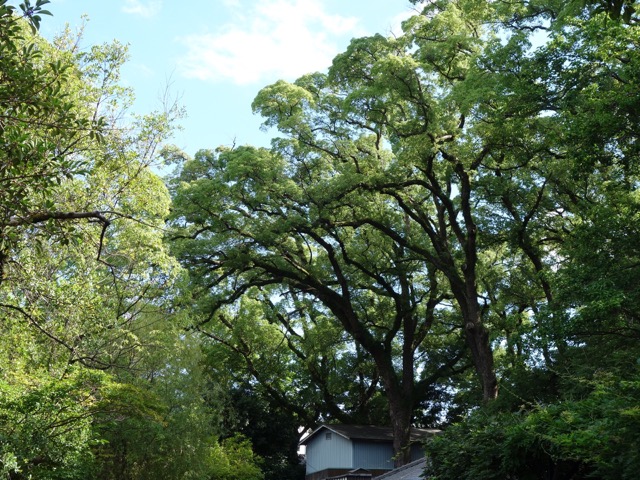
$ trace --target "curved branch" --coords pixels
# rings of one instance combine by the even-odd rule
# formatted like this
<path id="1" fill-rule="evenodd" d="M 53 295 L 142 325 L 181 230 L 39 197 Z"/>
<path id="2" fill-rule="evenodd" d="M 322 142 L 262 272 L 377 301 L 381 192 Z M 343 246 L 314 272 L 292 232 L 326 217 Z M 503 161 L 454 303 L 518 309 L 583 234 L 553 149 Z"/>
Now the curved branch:
<path id="1" fill-rule="evenodd" d="M 83 212 L 72 212 L 44 211 L 25 216 L 21 216 L 15 215 L 9 218 L 8 222 L 3 225 L 12 227 L 33 225 L 51 220 L 65 220 L 88 219 L 94 219 L 108 226 L 112 222 L 104 216 L 104 212 L 99 211 Z"/>

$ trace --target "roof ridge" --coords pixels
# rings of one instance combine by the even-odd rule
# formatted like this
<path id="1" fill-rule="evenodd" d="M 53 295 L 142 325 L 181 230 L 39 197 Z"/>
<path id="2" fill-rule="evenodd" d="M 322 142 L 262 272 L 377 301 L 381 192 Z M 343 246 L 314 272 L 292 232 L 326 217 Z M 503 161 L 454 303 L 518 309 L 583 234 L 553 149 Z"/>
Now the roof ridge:
<path id="1" fill-rule="evenodd" d="M 422 458 L 415 460 L 381 475 L 375 478 L 374 480 L 383 480 L 390 477 L 394 476 L 403 471 L 416 467 L 422 463 L 426 464 L 427 460 L 426 457 L 422 457 Z"/>
<path id="2" fill-rule="evenodd" d="M 393 428 L 389 426 L 354 424 L 322 424 L 299 441 L 300 446 L 305 444 L 318 434 L 322 429 L 326 429 L 335 433 L 343 437 L 351 440 L 355 439 L 377 441 L 393 441 Z M 440 431 L 436 429 L 427 429 L 416 427 L 411 427 L 411 442 L 417 442 Z"/>

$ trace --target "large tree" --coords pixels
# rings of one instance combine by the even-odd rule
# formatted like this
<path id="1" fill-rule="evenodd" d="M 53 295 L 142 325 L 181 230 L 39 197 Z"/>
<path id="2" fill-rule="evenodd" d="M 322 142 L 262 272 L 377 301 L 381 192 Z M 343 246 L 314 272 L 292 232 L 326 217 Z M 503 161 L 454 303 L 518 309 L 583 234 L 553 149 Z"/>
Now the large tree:
<path id="1" fill-rule="evenodd" d="M 507 14 L 474 4 L 435 3 L 404 24 L 405 34 L 397 38 L 371 37 L 354 40 L 345 53 L 338 56 L 328 74 L 309 74 L 292 83 L 280 81 L 260 91 L 253 109 L 266 117 L 266 127 L 277 127 L 285 136 L 274 141 L 272 152 L 242 148 L 199 156 L 185 164 L 175 183 L 174 209 L 175 226 L 185 228 L 176 238 L 175 252 L 194 273 L 202 299 L 203 321 L 220 322 L 238 307 L 228 307 L 247 295 L 261 295 L 264 302 L 277 298 L 280 306 L 272 318 L 284 327 L 285 337 L 295 338 L 304 329 L 291 321 L 291 317 L 314 323 L 320 314 L 338 325 L 374 360 L 387 399 L 398 452 L 406 445 L 416 406 L 439 380 L 464 366 L 458 338 L 462 338 L 477 373 L 484 401 L 494 400 L 499 392 L 491 341 L 504 333 L 498 319 L 520 316 L 552 298 L 543 274 L 548 267 L 537 237 L 530 233 L 529 223 L 547 208 L 544 186 L 530 191 L 539 181 L 535 173 L 511 174 L 517 166 L 542 162 L 553 156 L 546 143 L 535 136 L 526 121 L 487 124 L 478 98 L 489 90 L 481 82 L 497 82 L 483 63 L 500 43 L 494 23 Z M 510 269 L 510 257 L 522 260 L 531 274 L 518 281 L 531 284 L 527 295 L 517 298 L 500 276 Z M 515 39 L 510 52 L 513 62 L 524 52 L 525 46 Z M 542 116 L 529 115 L 535 124 L 547 122 Z M 509 233 L 519 227 L 521 235 Z"/>
<path id="2" fill-rule="evenodd" d="M 296 367 L 282 362 L 270 378 L 264 378 L 266 364 L 283 360 L 271 350 L 283 342 L 292 353 L 291 361 L 304 364 L 310 384 L 321 388 L 330 418 L 341 420 L 340 410 L 359 398 L 366 401 L 376 389 L 375 379 L 378 375 L 390 408 L 390 421 L 395 431 L 396 449 L 405 454 L 414 408 L 438 379 L 455 367 L 462 356 L 449 320 L 451 309 L 445 305 L 446 295 L 440 290 L 438 275 L 425 269 L 422 262 L 398 243 L 366 225 L 353 227 L 360 217 L 375 218 L 379 222 L 403 229 L 407 219 L 380 199 L 376 202 L 353 191 L 366 174 L 325 156 L 293 164 L 278 153 L 244 147 L 221 152 L 202 152 L 186 163 L 176 181 L 174 226 L 185 228 L 174 239 L 174 251 L 191 270 L 202 317 L 201 330 L 210 337 L 245 353 L 245 359 L 257 379 L 273 390 Z M 330 372 L 352 357 L 354 371 L 345 366 L 336 371 L 356 379 L 363 360 L 356 355 L 360 349 L 374 360 L 376 375 L 364 377 L 370 383 L 361 394 L 347 382 L 343 405 L 339 404 L 342 394 Z M 374 168 L 388 159 L 367 155 L 367 150 L 374 147 L 374 138 L 360 139 L 362 169 Z M 260 324 L 263 320 L 279 326 L 260 342 Z M 234 339 L 221 337 L 221 329 L 234 332 Z M 304 384 L 287 394 L 298 396 Z"/>
<path id="3" fill-rule="evenodd" d="M 169 209 L 168 189 L 152 170 L 158 159 L 156 148 L 170 136 L 180 109 L 169 109 L 124 121 L 133 93 L 119 84 L 119 69 L 127 58 L 127 48 L 117 42 L 80 50 L 81 38 L 66 30 L 50 43 L 39 37 L 26 20 L 36 28 L 43 0 L 34 5 L 23 3 L 23 18 L 2 1 L 0 7 L 0 142 L 0 255 L 3 275 L 0 284 L 0 477 L 13 479 L 110 478 L 183 478 L 186 474 L 202 478 L 220 470 L 218 463 L 232 461 L 241 465 L 247 452 L 247 442 L 217 444 L 214 411 L 202 401 L 199 344 L 182 329 L 186 323 L 172 309 L 181 270 L 162 244 L 164 219 Z M 251 459 L 246 458 L 246 478 L 262 476 Z M 227 470 L 219 478 L 233 477 Z"/>
<path id="4" fill-rule="evenodd" d="M 545 301 L 532 310 L 533 328 L 528 341 L 534 340 L 523 370 L 506 370 L 510 400 L 501 402 L 499 413 L 484 409 L 440 438 L 432 451 L 437 478 L 635 478 L 638 466 L 637 446 L 638 358 L 638 310 L 636 280 L 638 274 L 637 223 L 638 203 L 638 89 L 639 73 L 637 4 L 624 2 L 575 2 L 561 5 L 526 3 L 503 25 L 512 38 L 497 44 L 476 71 L 490 88 L 475 97 L 475 110 L 482 113 L 487 132 L 513 134 L 512 125 L 527 127 L 526 136 L 548 146 L 543 162 L 512 163 L 502 161 L 495 173 L 499 180 L 491 183 L 501 221 L 512 225 L 512 241 L 530 260 L 544 293 Z M 519 191 L 504 178 L 521 181 L 528 189 Z M 522 45 L 519 57 L 510 55 L 518 44 Z M 534 201 L 538 204 L 537 213 L 525 203 Z"/>
<path id="5" fill-rule="evenodd" d="M 175 252 L 192 271 L 202 330 L 247 328 L 252 316 L 279 326 L 273 329 L 295 354 L 297 342 L 326 321 L 339 328 L 372 359 L 388 402 L 398 452 L 402 450 L 417 407 L 431 386 L 464 367 L 463 340 L 485 405 L 498 398 L 498 378 L 502 376 L 508 398 L 493 409 L 523 401 L 555 401 L 567 386 L 561 372 L 593 367 L 581 356 L 616 346 L 627 348 L 635 337 L 636 297 L 624 282 L 637 271 L 635 243 L 630 240 L 637 196 L 637 21 L 632 3 L 596 4 L 542 2 L 500 3 L 434 1 L 403 24 L 403 36 L 357 38 L 325 74 L 309 74 L 292 83 L 280 81 L 261 90 L 253 108 L 282 133 L 270 151 L 242 147 L 200 154 L 185 163 L 174 182 Z M 260 303 L 264 310 L 247 315 L 243 308 L 249 300 Z M 319 371 L 303 354 L 292 357 L 310 371 Z M 624 242 L 625 254 L 614 251 Z M 573 285 L 583 277 L 584 287 Z"/>
<path id="6" fill-rule="evenodd" d="M 49 55 L 42 43 L 29 30 L 30 26 L 35 33 L 42 15 L 50 13 L 41 7 L 49 1 L 38 0 L 34 6 L 25 1 L 21 6 L 21 15 L 16 14 L 15 9 L 4 1 L 0 4 L 0 49 L 3 53 L 0 59 L 0 135 L 3 145 L 0 157 L 0 283 L 3 279 L 5 264 L 10 261 L 16 243 L 24 230 L 33 227 L 55 234 L 60 232 L 60 223 L 93 220 L 106 227 L 109 221 L 100 211 L 62 211 L 57 209 L 51 198 L 60 182 L 82 172 L 85 164 L 74 154 L 87 146 L 87 141 L 99 140 L 105 122 L 97 109 L 92 108 L 91 102 L 80 98 L 79 73 L 71 56 L 67 54 Z"/>

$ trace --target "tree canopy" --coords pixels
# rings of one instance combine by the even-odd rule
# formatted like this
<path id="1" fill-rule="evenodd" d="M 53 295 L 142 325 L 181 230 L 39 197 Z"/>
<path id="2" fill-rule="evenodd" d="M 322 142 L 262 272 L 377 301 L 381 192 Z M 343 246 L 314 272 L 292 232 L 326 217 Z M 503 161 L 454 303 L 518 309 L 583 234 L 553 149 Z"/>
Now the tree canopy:
<path id="1" fill-rule="evenodd" d="M 469 0 L 418 2 L 401 35 L 355 38 L 329 69 L 263 87 L 252 107 L 277 134 L 270 148 L 238 146 L 199 150 L 193 157 L 168 144 L 184 111 L 169 98 L 156 113 L 128 115 L 134 93 L 120 84 L 119 71 L 129 54 L 120 42 L 78 49 L 79 37 L 67 29 L 50 42 L 37 35 L 47 0 L 15 8 L 0 0 L 0 289 L 0 475 L 8 479 L 301 479 L 297 448 L 300 432 L 324 422 L 391 425 L 398 466 L 408 461 L 411 427 L 440 427 L 444 432 L 426 445 L 432 476 L 439 479 L 581 478 L 634 479 L 639 466 L 640 332 L 639 154 L 640 68 L 637 2 L 559 2 L 552 0 L 510 3 Z"/>
<path id="2" fill-rule="evenodd" d="M 31 478 L 48 479 L 239 478 L 263 478 L 248 442 L 241 438 L 220 443 L 219 412 L 203 400 L 205 377 L 202 371 L 203 360 L 198 342 L 184 330 L 189 321 L 172 306 L 180 294 L 182 271 L 163 243 L 163 225 L 171 203 L 167 188 L 154 170 L 159 161 L 159 146 L 166 142 L 182 112 L 175 104 L 125 122 L 123 113 L 131 106 L 132 92 L 119 84 L 119 69 L 128 58 L 127 47 L 117 42 L 80 50 L 80 38 L 67 29 L 50 43 L 38 36 L 37 29 L 46 1 L 39 0 L 34 6 L 24 1 L 20 15 L 4 2 L 0 2 L 0 160 L 0 335 L 0 477 L 14 480 Z"/>
<path id="3" fill-rule="evenodd" d="M 387 420 L 394 427 L 397 451 L 401 453 L 417 411 L 433 392 L 455 389 L 457 400 L 447 399 L 450 414 L 487 402 L 508 409 L 521 402 L 560 401 L 573 377 L 593 381 L 591 369 L 580 358 L 593 348 L 614 348 L 635 363 L 628 349 L 636 339 L 632 308 L 624 308 L 634 295 L 611 276 L 612 258 L 626 259 L 614 269 L 627 279 L 635 269 L 633 245 L 616 225 L 632 228 L 637 184 L 636 65 L 637 26 L 632 13 L 623 14 L 614 7 L 516 3 L 491 5 L 480 2 L 433 2 L 403 24 L 403 36 L 387 38 L 380 35 L 353 40 L 347 51 L 337 56 L 328 72 L 307 74 L 291 84 L 282 80 L 264 88 L 254 100 L 253 109 L 281 133 L 270 150 L 242 147 L 201 152 L 185 162 L 173 181 L 173 251 L 192 275 L 201 329 L 205 335 L 243 355 L 249 366 L 265 351 L 250 342 L 245 321 L 264 322 L 290 351 L 279 365 L 302 361 L 311 376 L 328 357 L 347 358 L 361 350 L 372 360 L 389 412 Z M 328 327 L 348 334 L 319 357 L 306 353 Z M 306 385 L 291 384 L 287 391 L 303 392 Z M 265 370 L 255 371 L 254 380 L 263 383 Z M 327 408 L 324 419 L 341 419 Z M 349 397 L 360 399 L 356 382 Z M 470 364 L 475 371 L 475 382 L 466 374 Z M 328 386 L 319 381 L 316 389 L 326 392 Z M 371 376 L 364 387 L 376 385 Z"/>

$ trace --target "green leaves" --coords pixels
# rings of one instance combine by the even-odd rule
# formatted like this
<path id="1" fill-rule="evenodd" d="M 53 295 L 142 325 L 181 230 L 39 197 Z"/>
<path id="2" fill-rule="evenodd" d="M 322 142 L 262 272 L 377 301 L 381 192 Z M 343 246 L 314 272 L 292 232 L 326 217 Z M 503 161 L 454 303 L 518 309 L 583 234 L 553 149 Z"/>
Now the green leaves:
<path id="1" fill-rule="evenodd" d="M 100 137 L 99 129 L 105 127 L 97 112 L 93 112 L 78 88 L 78 78 L 70 73 L 77 72 L 76 64 L 69 53 L 55 49 L 39 38 L 28 34 L 24 28 L 24 23 L 12 14 L 13 9 L 4 5 L 0 21 L 3 33 L 0 37 L 0 48 L 5 53 L 0 60 L 0 107 L 3 112 L 2 127 L 0 134 L 4 147 L 0 156 L 0 204 L 2 211 L 0 218 L 0 237 L 4 245 L 3 255 L 11 255 L 19 246 L 15 242 L 22 234 L 25 228 L 16 228 L 16 224 L 27 225 L 27 219 L 52 208 L 52 201 L 61 183 L 85 172 L 87 161 L 73 155 L 86 147 L 86 139 Z M 30 16 L 32 29 L 40 22 L 38 14 L 49 13 L 40 8 L 48 2 L 39 1 L 34 5 L 24 2 L 21 6 L 25 16 Z M 53 221 L 47 225 L 50 236 L 61 231 Z"/>
<path id="2" fill-rule="evenodd" d="M 217 480 L 262 480 L 264 476 L 261 471 L 253 454 L 250 442 L 240 436 L 236 436 L 224 440 L 219 445 L 215 445 L 211 450 L 209 461 L 213 467 L 210 478 Z"/>
<path id="3" fill-rule="evenodd" d="M 637 474 L 638 461 L 634 448 L 638 445 L 638 387 L 636 370 L 631 381 L 622 381 L 611 376 L 603 375 L 588 383 L 588 393 L 580 398 L 573 398 L 551 405 L 535 405 L 516 413 L 474 413 L 463 422 L 450 428 L 445 434 L 432 440 L 426 447 L 433 463 L 432 475 L 439 479 L 499 479 L 513 476 L 517 478 L 544 478 L 552 472 L 564 478 L 570 478 L 578 472 L 579 478 L 632 479 Z"/>
<path id="4" fill-rule="evenodd" d="M 90 410 L 95 406 L 95 394 L 107 380 L 106 375 L 73 369 L 68 376 L 61 378 L 7 378 L 0 383 L 0 439 L 0 455 L 4 460 L 2 467 L 9 476 L 20 475 L 20 479 L 32 476 L 45 479 L 79 478 L 84 474 L 90 475 L 90 471 L 85 468 L 90 462 L 91 456 L 90 445 L 93 438 Z"/>
<path id="5" fill-rule="evenodd" d="M 281 124 L 284 129 L 295 129 L 295 127 L 303 124 L 299 121 L 303 118 L 303 114 L 313 105 L 313 96 L 303 88 L 297 86 L 281 80 L 274 84 L 261 90 L 252 105 L 254 113 L 259 113 L 266 118 L 265 126 L 269 127 Z"/>
<path id="6" fill-rule="evenodd" d="M 29 0 L 25 0 L 24 2 L 19 5 L 19 7 L 21 10 L 24 18 L 30 23 L 33 34 L 39 29 L 41 20 L 41 15 L 47 15 L 51 16 L 52 14 L 47 10 L 42 9 L 42 6 L 52 2 L 49 0 L 36 0 L 36 2 L 33 6 Z"/>
<path id="7" fill-rule="evenodd" d="M 23 22 L 5 14 L 0 32 L 0 112 L 0 141 L 6 146 L 0 153 L 0 270 L 0 393 L 0 471 L 11 478 L 73 479 L 98 478 L 205 478 L 212 469 L 206 458 L 217 441 L 208 426 L 215 415 L 202 403 L 198 347 L 183 329 L 187 322 L 175 309 L 183 273 L 163 244 L 163 226 L 170 204 L 166 185 L 152 170 L 164 142 L 171 134 L 182 109 L 173 104 L 123 125 L 120 117 L 131 101 L 130 92 L 118 85 L 119 69 L 127 57 L 127 48 L 118 43 L 94 47 L 80 54 L 75 49 L 78 41 L 65 33 L 52 45 L 29 34 Z M 36 25 L 45 2 L 21 5 Z"/>

